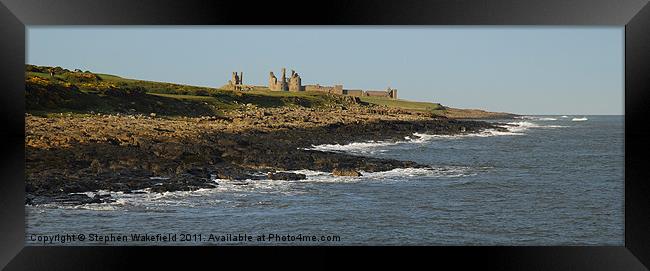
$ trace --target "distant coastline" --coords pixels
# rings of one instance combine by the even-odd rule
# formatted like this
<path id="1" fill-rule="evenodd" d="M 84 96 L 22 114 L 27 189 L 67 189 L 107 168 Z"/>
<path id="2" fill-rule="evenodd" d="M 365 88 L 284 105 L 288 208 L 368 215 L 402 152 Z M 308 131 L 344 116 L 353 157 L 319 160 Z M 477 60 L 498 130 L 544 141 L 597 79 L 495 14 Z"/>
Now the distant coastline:
<path id="1" fill-rule="evenodd" d="M 502 130 L 506 128 L 477 119 L 514 118 L 514 114 L 450 108 L 436 103 L 416 102 L 380 97 L 358 97 L 311 91 L 291 92 L 252 90 L 248 91 L 207 88 L 129 79 L 84 71 L 28 65 L 26 81 L 26 204 L 39 204 L 55 202 L 66 204 L 98 203 L 111 201 L 111 194 L 90 196 L 82 193 L 101 190 L 137 193 L 145 189 L 151 192 L 182 191 L 216 187 L 223 178 L 247 186 L 247 180 L 276 180 L 299 181 L 306 176 L 288 171 L 305 169 L 329 172 L 335 175 L 357 176 L 363 172 L 387 171 L 397 168 L 428 167 L 414 162 L 364 157 L 347 154 L 309 150 L 311 146 L 323 144 L 343 144 L 372 140 L 400 140 L 418 133 L 437 134 L 455 134 L 474 133 L 489 129 Z"/>

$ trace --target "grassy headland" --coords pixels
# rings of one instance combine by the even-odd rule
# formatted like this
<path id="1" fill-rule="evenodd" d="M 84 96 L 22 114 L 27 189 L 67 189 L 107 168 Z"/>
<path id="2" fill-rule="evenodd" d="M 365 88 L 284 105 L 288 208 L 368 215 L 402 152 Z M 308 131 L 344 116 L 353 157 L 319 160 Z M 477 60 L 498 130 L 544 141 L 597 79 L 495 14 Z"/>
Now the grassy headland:
<path id="1" fill-rule="evenodd" d="M 460 115 L 456 111 L 438 104 L 366 97 L 361 98 L 312 92 L 274 92 L 262 89 L 245 92 L 121 78 L 117 76 L 47 67 L 27 66 L 26 85 L 26 188 L 28 204 L 59 202 L 78 204 L 111 200 L 108 196 L 89 197 L 73 193 L 102 190 L 129 192 L 142 189 L 158 192 L 209 188 L 219 185 L 211 180 L 211 176 L 245 185 L 247 180 L 266 179 L 301 180 L 305 175 L 285 172 L 289 170 L 308 169 L 329 172 L 334 174 L 356 176 L 361 171 L 383 171 L 401 167 L 427 167 L 413 162 L 355 156 L 347 154 L 308 150 L 312 145 L 374 140 L 397 140 L 418 132 L 441 134 L 469 133 L 489 128 L 500 129 L 486 122 L 457 120 L 444 117 L 448 114 Z"/>
<path id="2" fill-rule="evenodd" d="M 26 74 L 27 100 L 26 106 L 27 112 L 34 114 L 67 112 L 74 113 L 99 113 L 154 114 L 172 116 L 199 116 L 222 115 L 228 111 L 249 106 L 255 106 L 261 108 L 295 107 L 314 108 L 334 108 L 345 104 L 349 97 L 316 92 L 289 92 L 269 91 L 267 87 L 249 91 L 236 91 L 213 88 L 131 79 L 105 74 L 67 70 L 60 68 L 45 67 L 28 65 Z M 375 106 L 427 113 L 450 118 L 490 118 L 511 116 L 506 113 L 497 113 L 475 110 L 457 109 L 444 106 L 438 103 L 395 100 L 379 97 L 360 97 L 358 103 L 371 107 Z"/>

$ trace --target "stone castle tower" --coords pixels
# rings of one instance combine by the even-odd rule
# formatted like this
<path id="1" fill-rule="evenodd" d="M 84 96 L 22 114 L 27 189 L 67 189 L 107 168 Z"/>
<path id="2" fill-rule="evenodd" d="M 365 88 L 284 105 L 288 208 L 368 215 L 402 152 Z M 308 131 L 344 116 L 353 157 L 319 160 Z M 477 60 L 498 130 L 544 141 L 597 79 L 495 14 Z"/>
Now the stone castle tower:
<path id="1" fill-rule="evenodd" d="M 276 77 L 272 71 L 270 72 L 269 85 L 269 89 L 274 90 L 276 90 L 276 86 L 278 83 L 277 77 Z"/>
<path id="2" fill-rule="evenodd" d="M 231 88 L 236 90 L 240 90 L 242 88 L 243 84 L 243 72 L 240 72 L 238 76 L 237 72 L 233 72 L 232 74 L 232 78 L 228 83 Z"/>
<path id="3" fill-rule="evenodd" d="M 287 91 L 296 92 L 300 91 L 319 92 L 323 92 L 331 94 L 345 95 L 359 97 L 363 97 L 367 96 L 372 97 L 381 97 L 393 99 L 398 99 L 397 89 L 389 87 L 383 90 L 344 89 L 342 85 L 326 86 L 322 86 L 318 84 L 312 85 L 302 85 L 302 81 L 300 75 L 292 69 L 289 78 L 287 78 L 286 69 L 282 67 L 282 74 L 279 80 L 272 70 L 269 74 L 268 88 L 273 91 Z M 232 90 L 253 90 L 256 88 L 262 88 L 262 86 L 244 85 L 243 80 L 243 72 L 232 72 L 232 79 L 227 82 L 229 83 L 221 88 Z"/>
<path id="4" fill-rule="evenodd" d="M 301 91 L 302 86 L 301 85 L 301 79 L 299 75 L 293 70 L 291 72 L 291 76 L 289 80 L 289 91 Z"/>
<path id="5" fill-rule="evenodd" d="M 303 90 L 301 83 L 301 79 L 299 75 L 295 71 L 291 70 L 291 75 L 288 81 L 286 75 L 286 69 L 282 67 L 282 75 L 279 81 L 271 70 L 270 74 L 269 83 L 269 89 L 277 91 L 299 91 Z"/>
<path id="6" fill-rule="evenodd" d="M 397 99 L 397 89 L 391 88 L 389 87 L 387 91 L 388 93 L 388 97 L 390 97 L 392 99 Z"/>

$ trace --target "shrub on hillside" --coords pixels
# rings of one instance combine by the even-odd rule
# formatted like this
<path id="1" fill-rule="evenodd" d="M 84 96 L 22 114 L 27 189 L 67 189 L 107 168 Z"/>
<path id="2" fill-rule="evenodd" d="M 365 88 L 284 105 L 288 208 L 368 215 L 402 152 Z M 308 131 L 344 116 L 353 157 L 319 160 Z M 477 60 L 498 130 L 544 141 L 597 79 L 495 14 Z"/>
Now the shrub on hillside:
<path id="1" fill-rule="evenodd" d="M 26 64 L 26 71 L 29 72 L 46 73 L 50 71 L 47 68 L 43 67 L 36 66 L 34 65 Z"/>
<path id="2" fill-rule="evenodd" d="M 47 108 L 54 108 L 63 106 L 77 95 L 80 95 L 79 88 L 73 84 L 60 82 L 41 77 L 35 76 L 27 79 L 26 82 L 26 106 L 28 109 Z"/>
<path id="3" fill-rule="evenodd" d="M 199 89 L 195 91 L 195 95 L 200 96 L 209 96 L 210 94 L 207 90 L 201 89 Z"/>
<path id="4" fill-rule="evenodd" d="M 74 72 L 67 72 L 63 74 L 63 75 L 66 81 L 71 82 L 95 82 L 103 80 L 98 76 L 97 75 L 92 73 Z"/>
<path id="5" fill-rule="evenodd" d="M 113 87 L 103 90 L 103 94 L 107 95 L 108 96 L 121 97 L 138 96 L 142 96 L 146 94 L 147 92 L 145 88 L 138 86 L 127 86 L 125 87 Z"/>

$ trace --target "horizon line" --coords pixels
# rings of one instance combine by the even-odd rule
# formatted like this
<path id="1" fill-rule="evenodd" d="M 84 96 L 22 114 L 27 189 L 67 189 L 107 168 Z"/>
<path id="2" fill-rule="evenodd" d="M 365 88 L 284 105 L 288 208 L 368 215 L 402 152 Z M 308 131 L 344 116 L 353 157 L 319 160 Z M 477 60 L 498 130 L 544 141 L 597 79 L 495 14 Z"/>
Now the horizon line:
<path id="1" fill-rule="evenodd" d="M 523 116 L 529 115 L 532 116 L 552 116 L 556 115 L 561 116 L 565 115 L 582 116 L 625 116 L 625 112 L 618 114 L 611 114 L 589 113 L 528 113 L 506 112 L 500 110 L 492 111 L 486 108 L 478 108 L 464 107 L 458 109 L 473 109 L 484 110 L 490 112 L 496 112 L 512 114 Z M 101 74 L 108 75 L 117 76 L 121 78 L 144 81 L 164 83 L 183 85 L 187 86 L 202 87 L 208 88 L 221 89 L 217 86 L 209 86 L 197 84 L 179 82 L 171 81 L 156 81 L 148 79 L 142 79 L 129 77 L 127 76 L 109 73 L 105 73 L 88 70 L 92 73 L 97 74 Z M 69 67 L 57 65 L 49 64 L 39 64 L 25 63 L 25 65 L 42 66 L 55 67 L 59 67 L 70 70 L 81 69 L 78 67 Z M 419 102 L 423 102 L 438 103 L 444 106 L 444 104 L 437 102 L 432 101 L 416 100 L 410 100 L 398 98 L 397 100 L 401 100 Z M 258 85 L 261 86 L 266 86 L 264 85 Z"/>

